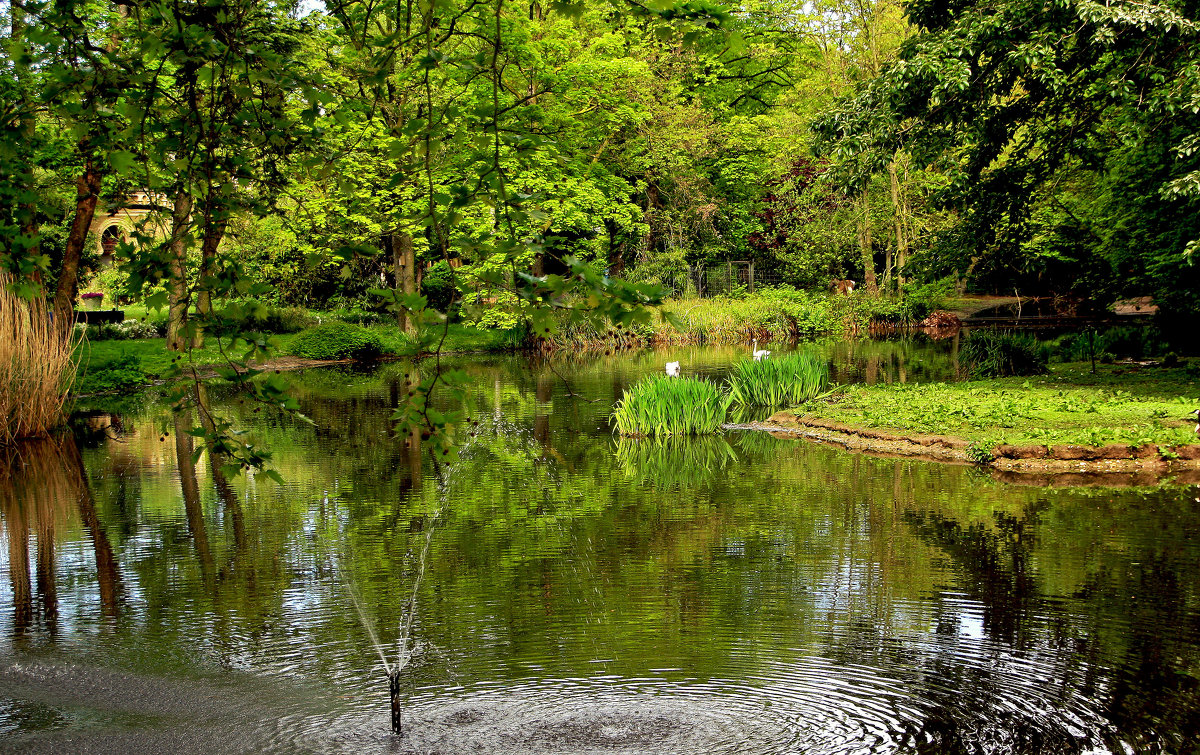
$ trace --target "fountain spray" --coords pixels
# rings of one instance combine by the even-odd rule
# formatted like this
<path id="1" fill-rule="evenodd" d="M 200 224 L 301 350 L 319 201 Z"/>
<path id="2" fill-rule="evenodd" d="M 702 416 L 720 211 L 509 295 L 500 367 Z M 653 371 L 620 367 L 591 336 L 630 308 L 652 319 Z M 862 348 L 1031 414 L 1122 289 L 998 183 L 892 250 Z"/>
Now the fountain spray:
<path id="1" fill-rule="evenodd" d="M 388 682 L 390 706 L 390 723 L 392 733 L 397 736 L 402 735 L 402 707 L 400 683 L 401 673 L 410 663 L 418 646 L 412 636 L 419 588 L 426 569 L 428 554 L 436 521 L 441 516 L 439 511 L 434 513 L 426 524 L 424 541 L 419 556 L 411 592 L 402 611 L 397 642 L 396 662 L 390 663 L 372 622 L 366 612 L 361 599 L 353 584 L 347 581 L 351 598 L 360 620 L 380 658 Z"/>

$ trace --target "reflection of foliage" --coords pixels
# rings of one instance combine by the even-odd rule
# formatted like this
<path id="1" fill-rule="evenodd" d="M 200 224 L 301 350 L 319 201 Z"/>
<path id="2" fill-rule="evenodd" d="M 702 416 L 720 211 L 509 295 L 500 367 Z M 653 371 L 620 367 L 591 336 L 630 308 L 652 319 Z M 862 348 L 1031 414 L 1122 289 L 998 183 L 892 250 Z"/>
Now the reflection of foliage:
<path id="1" fill-rule="evenodd" d="M 619 438 L 616 447 L 616 458 L 627 477 L 659 487 L 695 487 L 711 481 L 716 473 L 725 469 L 737 456 L 732 447 L 721 437 L 667 437 L 650 439 Z"/>
<path id="2" fill-rule="evenodd" d="M 781 441 L 768 433 L 759 431 L 737 431 L 734 435 L 734 443 L 746 462 L 763 458 L 767 458 L 778 451 L 778 447 L 781 442 L 796 442 L 791 440 Z"/>
<path id="3" fill-rule="evenodd" d="M 718 385 L 702 379 L 656 376 L 642 381 L 626 392 L 614 408 L 612 420 L 621 435 L 630 436 L 663 435 L 700 435 L 718 432 L 724 422 L 731 399 Z"/>

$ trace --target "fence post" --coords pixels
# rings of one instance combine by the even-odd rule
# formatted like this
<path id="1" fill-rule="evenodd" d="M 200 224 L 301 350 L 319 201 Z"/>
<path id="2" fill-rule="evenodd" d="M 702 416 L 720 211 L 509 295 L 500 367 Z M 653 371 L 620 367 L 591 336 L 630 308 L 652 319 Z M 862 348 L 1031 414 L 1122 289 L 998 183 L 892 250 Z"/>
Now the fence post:
<path id="1" fill-rule="evenodd" d="M 754 293 L 755 285 L 754 264 L 752 259 L 749 264 L 749 291 L 752 295 Z"/>

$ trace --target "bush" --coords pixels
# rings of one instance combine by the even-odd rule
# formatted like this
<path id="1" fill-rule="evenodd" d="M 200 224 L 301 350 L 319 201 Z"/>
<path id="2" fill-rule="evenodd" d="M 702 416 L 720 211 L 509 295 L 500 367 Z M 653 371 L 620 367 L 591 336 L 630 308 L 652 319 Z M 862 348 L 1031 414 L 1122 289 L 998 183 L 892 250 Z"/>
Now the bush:
<path id="1" fill-rule="evenodd" d="M 663 375 L 644 379 L 625 392 L 615 407 L 610 420 L 622 436 L 677 435 L 697 435 L 717 433 L 721 428 L 732 398 L 714 383 L 694 378 L 675 378 Z"/>
<path id="2" fill-rule="evenodd" d="M 0 395 L 0 447 L 15 439 L 45 434 L 62 420 L 62 408 L 71 372 L 71 361 L 76 342 L 65 329 L 56 326 L 47 301 L 40 298 L 23 299 L 10 289 L 11 277 L 0 270 Z"/>
<path id="3" fill-rule="evenodd" d="M 735 363 L 729 375 L 730 394 L 734 405 L 772 407 L 798 405 L 814 399 L 827 390 L 829 383 L 829 366 L 825 359 L 810 353 L 796 353 L 756 361 L 744 360 Z"/>
<path id="4" fill-rule="evenodd" d="M 378 336 L 362 327 L 338 321 L 333 321 L 304 331 L 293 340 L 289 351 L 294 355 L 311 359 L 375 359 L 383 353 L 382 342 Z"/>
<path id="5" fill-rule="evenodd" d="M 441 312 L 449 314 L 448 310 L 456 297 L 455 278 L 452 270 L 446 261 L 442 260 L 433 265 L 425 272 L 422 282 L 422 292 L 427 300 L 427 306 Z"/>
<path id="6" fill-rule="evenodd" d="M 1044 374 L 1047 370 L 1049 346 L 1038 341 L 1032 334 L 1003 331 L 974 331 L 964 343 L 960 357 L 967 371 L 972 377 L 985 378 Z"/>
<path id="7" fill-rule="evenodd" d="M 136 391 L 149 383 L 149 379 L 141 368 L 139 356 L 133 354 L 123 354 L 109 360 L 86 362 L 82 366 L 87 372 L 78 378 L 73 390 L 79 394 L 110 393 L 122 393 Z"/>
<path id="8" fill-rule="evenodd" d="M 252 329 L 271 334 L 281 334 L 296 333 L 319 324 L 319 320 L 305 309 L 300 307 L 268 307 L 265 312 L 258 313 L 247 323 Z"/>
<path id="9" fill-rule="evenodd" d="M 354 307 L 344 307 L 329 310 L 323 314 L 325 318 L 355 324 L 362 326 L 388 324 L 395 324 L 397 319 L 394 315 L 384 312 L 380 312 Z"/>

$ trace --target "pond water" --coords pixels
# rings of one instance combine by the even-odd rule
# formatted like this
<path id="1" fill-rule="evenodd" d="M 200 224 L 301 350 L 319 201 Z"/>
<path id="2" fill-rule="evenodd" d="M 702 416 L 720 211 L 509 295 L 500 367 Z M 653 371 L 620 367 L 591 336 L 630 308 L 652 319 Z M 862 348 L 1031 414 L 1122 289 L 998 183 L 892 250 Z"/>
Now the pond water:
<path id="1" fill-rule="evenodd" d="M 520 356 L 455 358 L 471 378 L 467 409 L 475 425 L 455 460 L 434 465 L 419 439 L 394 434 L 389 419 L 411 365 L 314 370 L 295 377 L 310 427 L 215 395 L 215 404 L 273 450 L 283 486 L 257 475 L 226 480 L 152 400 L 124 414 L 79 418 L 74 436 L 26 445 L 0 462 L 0 750 L 34 752 L 764 753 L 1173 753 L 1194 751 L 1200 732 L 1200 489 L 1194 486 L 1057 487 L 1011 484 L 969 467 L 871 457 L 749 431 L 668 443 L 616 441 L 605 416 L 626 384 L 678 357 L 686 373 L 719 375 L 741 351 L 695 349 L 547 362 Z M 924 380 L 952 375 L 953 344 L 898 342 L 827 345 L 841 380 Z M 401 624 L 410 620 L 415 649 L 402 677 L 404 736 L 388 734 L 388 686 L 374 635 L 391 664 Z"/>

